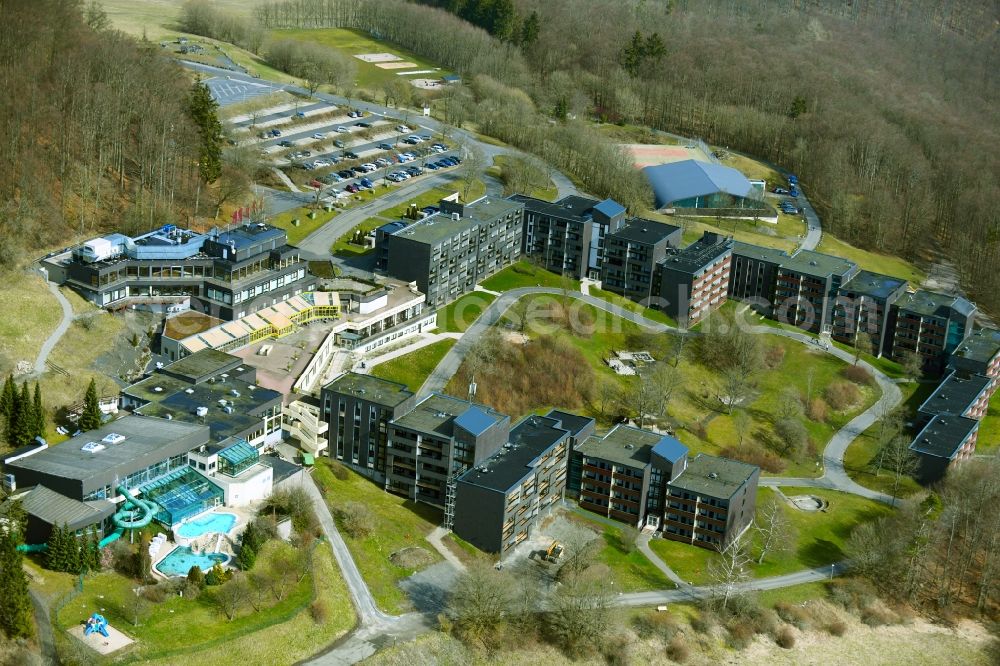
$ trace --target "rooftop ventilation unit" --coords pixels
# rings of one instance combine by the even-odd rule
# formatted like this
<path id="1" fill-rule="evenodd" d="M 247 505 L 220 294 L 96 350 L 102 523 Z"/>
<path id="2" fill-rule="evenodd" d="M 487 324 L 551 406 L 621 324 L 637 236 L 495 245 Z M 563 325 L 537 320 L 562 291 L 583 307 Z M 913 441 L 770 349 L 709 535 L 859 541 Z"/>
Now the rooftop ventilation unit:
<path id="1" fill-rule="evenodd" d="M 159 386 L 157 386 L 153 388 L 153 392 L 158 393 L 159 393 L 163 392 L 163 388 Z"/>
<path id="2" fill-rule="evenodd" d="M 218 399 L 218 404 L 223 407 L 227 404 L 227 400 L 225 399 L 220 399 L 219 401 Z"/>
<path id="3" fill-rule="evenodd" d="M 102 440 L 103 443 L 108 444 L 118 444 L 125 441 L 126 437 L 118 433 L 108 433 Z"/>
<path id="4" fill-rule="evenodd" d="M 718 478 L 718 474 L 715 472 L 711 472 L 708 474 L 708 478 L 712 479 L 716 479 Z"/>
<path id="5" fill-rule="evenodd" d="M 226 373 L 222 373 L 220 376 L 224 379 L 229 377 L 230 376 Z"/>
<path id="6" fill-rule="evenodd" d="M 187 388 L 186 390 L 185 388 L 185 393 L 190 395 L 194 393 L 194 389 L 192 388 Z"/>
<path id="7" fill-rule="evenodd" d="M 95 453 L 105 449 L 105 447 L 103 444 L 96 442 L 89 442 L 81 447 L 81 450 L 90 453 Z"/>

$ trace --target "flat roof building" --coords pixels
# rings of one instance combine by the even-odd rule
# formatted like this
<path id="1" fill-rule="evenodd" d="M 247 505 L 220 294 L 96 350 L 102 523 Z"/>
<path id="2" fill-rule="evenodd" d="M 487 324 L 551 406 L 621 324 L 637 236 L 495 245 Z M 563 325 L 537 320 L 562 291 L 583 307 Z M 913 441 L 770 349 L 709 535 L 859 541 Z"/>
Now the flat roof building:
<path id="1" fill-rule="evenodd" d="M 725 302 L 728 294 L 733 244 L 732 239 L 713 232 L 705 232 L 701 238 L 683 249 L 669 250 L 667 254 L 658 264 L 656 273 L 657 307 L 684 326 L 691 326 L 702 320 L 711 310 Z"/>
<path id="2" fill-rule="evenodd" d="M 631 300 L 648 305 L 655 303 L 659 285 L 654 284 L 656 267 L 664 258 L 669 249 L 680 245 L 682 234 L 680 227 L 655 221 L 633 218 L 624 226 L 606 236 L 603 262 L 600 275 L 603 289 L 622 295 Z"/>
<path id="3" fill-rule="evenodd" d="M 520 253 L 524 205 L 519 202 L 497 198 L 484 197 L 468 204 L 458 203 L 457 196 L 440 200 L 439 211 L 410 225 L 384 235 L 385 251 L 385 271 L 392 277 L 414 283 L 426 297 L 427 304 L 435 310 L 473 290 L 477 283 L 513 263 Z"/>
<path id="4" fill-rule="evenodd" d="M 979 328 L 970 333 L 951 354 L 949 361 L 949 367 L 962 375 L 978 374 L 990 377 L 993 381 L 992 391 L 1000 381 L 1000 330 L 989 328 Z"/>
<path id="5" fill-rule="evenodd" d="M 931 483 L 941 479 L 952 465 L 969 458 L 974 454 L 979 426 L 979 420 L 950 414 L 936 414 L 918 434 L 908 448 L 918 456 L 919 464 L 916 476 L 924 483 Z"/>
<path id="6" fill-rule="evenodd" d="M 508 441 L 490 457 L 457 478 L 454 510 L 453 529 L 457 535 L 484 551 L 498 553 L 502 557 L 531 535 L 541 517 L 547 515 L 563 495 L 565 489 L 570 432 L 563 428 L 560 419 L 528 415 L 510 430 Z"/>
<path id="7" fill-rule="evenodd" d="M 892 355 L 895 360 L 900 360 L 905 354 L 915 352 L 924 360 L 924 369 L 930 372 L 940 372 L 946 364 L 948 358 L 971 333 L 977 309 L 975 305 L 964 298 L 921 290 L 916 290 L 899 298 L 892 308 L 890 324 L 893 329 Z"/>
<path id="8" fill-rule="evenodd" d="M 879 357 L 890 352 L 891 332 L 889 325 L 890 310 L 897 300 L 905 294 L 908 284 L 906 280 L 864 270 L 860 270 L 855 276 L 840 287 L 834 306 L 832 337 L 837 340 L 853 346 L 857 343 L 859 335 L 866 334 L 871 341 L 871 352 L 874 356 Z"/>
<path id="9" fill-rule="evenodd" d="M 842 258 L 806 250 L 801 250 L 783 259 L 778 266 L 772 312 L 776 320 L 816 333 L 828 332 L 832 329 L 833 313 L 833 304 L 841 287 L 858 273 L 859 269 L 855 263 Z"/>

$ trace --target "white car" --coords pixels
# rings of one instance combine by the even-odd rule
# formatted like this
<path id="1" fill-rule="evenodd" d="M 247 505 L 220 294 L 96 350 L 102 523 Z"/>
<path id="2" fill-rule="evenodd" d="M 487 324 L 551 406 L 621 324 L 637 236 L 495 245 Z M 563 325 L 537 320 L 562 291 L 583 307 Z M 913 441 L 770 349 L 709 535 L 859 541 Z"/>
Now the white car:
<path id="1" fill-rule="evenodd" d="M 379 167 L 371 163 L 361 164 L 362 169 L 367 173 L 377 170 Z"/>
<path id="2" fill-rule="evenodd" d="M 318 140 L 322 140 L 326 137 L 324 133 L 314 133 L 311 138 Z"/>
<path id="3" fill-rule="evenodd" d="M 419 143 L 423 141 L 423 140 L 420 136 L 414 135 L 410 135 L 407 139 L 408 141 L 412 141 L 414 143 Z"/>
<path id="4" fill-rule="evenodd" d="M 442 153 L 446 152 L 446 148 L 439 146 L 433 146 L 432 148 L 433 152 L 438 153 Z"/>
<path id="5" fill-rule="evenodd" d="M 342 126 L 338 126 L 337 128 L 336 126 L 336 132 L 341 133 L 346 133 L 349 131 L 346 127 Z"/>
<path id="6" fill-rule="evenodd" d="M 395 127 L 396 131 L 402 133 L 411 132 L 410 128 L 405 125 L 399 125 Z"/>

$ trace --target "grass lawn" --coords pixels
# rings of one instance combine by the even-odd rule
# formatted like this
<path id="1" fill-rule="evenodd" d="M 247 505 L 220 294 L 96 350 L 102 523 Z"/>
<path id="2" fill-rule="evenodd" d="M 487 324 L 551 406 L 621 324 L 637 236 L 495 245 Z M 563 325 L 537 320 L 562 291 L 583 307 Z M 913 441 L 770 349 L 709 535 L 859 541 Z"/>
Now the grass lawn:
<path id="1" fill-rule="evenodd" d="M 365 220 L 361 223 L 339 238 L 331 247 L 331 254 L 336 256 L 347 257 L 364 255 L 374 251 L 374 247 L 367 247 L 350 242 L 355 235 L 356 231 L 360 230 L 364 236 L 369 232 L 387 223 L 387 221 L 378 217 L 372 217 Z"/>
<path id="2" fill-rule="evenodd" d="M 1000 389 L 993 396 L 990 401 L 987 414 L 983 419 L 980 424 L 976 448 L 976 453 L 993 453 L 1000 445 Z"/>
<path id="3" fill-rule="evenodd" d="M 672 569 L 686 582 L 696 585 L 701 585 L 711 582 L 707 564 L 717 555 L 712 551 L 692 545 L 660 538 L 655 538 L 650 541 L 650 548 Z"/>
<path id="4" fill-rule="evenodd" d="M 464 332 L 496 298 L 493 294 L 482 292 L 471 292 L 454 301 L 438 311 L 437 316 L 437 328 L 443 332 Z"/>
<path id="5" fill-rule="evenodd" d="M 423 78 L 439 78 L 450 73 L 439 69 L 435 64 L 387 42 L 375 40 L 359 31 L 337 28 L 328 29 L 289 29 L 272 31 L 272 36 L 277 39 L 289 39 L 314 42 L 337 49 L 351 56 L 362 54 L 381 53 L 391 53 L 414 65 L 413 70 L 437 70 L 432 74 L 419 75 Z M 382 87 L 394 81 L 407 78 L 397 76 L 398 71 L 410 71 L 395 69 L 383 69 L 355 58 L 357 68 L 356 87 L 381 93 Z"/>
<path id="6" fill-rule="evenodd" d="M 384 363 L 378 364 L 371 369 L 371 374 L 377 377 L 406 384 L 411 391 L 416 393 L 440 361 L 457 341 L 453 339 L 444 339 Z"/>
<path id="7" fill-rule="evenodd" d="M 538 267 L 526 261 L 520 261 L 497 273 L 481 283 L 481 286 L 492 291 L 503 292 L 518 288 L 539 286 L 563 289 L 575 292 L 579 292 L 579 281 L 571 278 L 561 276 Z"/>
<path id="8" fill-rule="evenodd" d="M 880 423 L 876 422 L 853 441 L 845 452 L 844 465 L 849 476 L 858 483 L 868 488 L 893 495 L 894 476 L 890 471 L 882 470 L 876 477 L 872 463 L 878 453 L 879 445 Z M 898 385 L 904 397 L 902 404 L 910 413 L 914 413 L 935 388 L 936 384 L 923 384 L 910 383 Z M 921 491 L 922 487 L 910 476 L 902 476 L 896 494 L 902 497 L 909 497 Z M 983 439 L 980 433 L 980 445 Z"/>
<path id="9" fill-rule="evenodd" d="M 333 278 L 337 277 L 338 269 L 334 267 L 330 261 L 321 261 L 317 260 L 308 262 L 310 272 L 314 275 L 321 278 Z"/>
<path id="10" fill-rule="evenodd" d="M 558 190 L 550 178 L 546 177 L 546 184 L 534 187 L 528 194 L 528 196 L 547 201 L 555 201 L 558 195 Z M 503 155 L 494 156 L 494 165 L 486 170 L 487 174 L 499 179 L 502 171 L 502 166 L 508 161 L 508 157 Z"/>
<path id="11" fill-rule="evenodd" d="M 659 569 L 654 565 L 635 547 L 630 551 L 624 547 L 621 540 L 622 529 L 590 517 L 589 512 L 573 510 L 564 514 L 568 519 L 586 526 L 600 533 L 603 544 L 597 558 L 599 562 L 605 564 L 611 571 L 615 591 L 625 593 L 658 589 L 673 588 L 673 585 Z"/>
<path id="12" fill-rule="evenodd" d="M 342 529 L 342 535 L 380 609 L 394 614 L 412 610 L 406 595 L 397 583 L 419 570 L 400 567 L 390 561 L 390 555 L 403 549 L 417 547 L 427 551 L 428 564 L 435 563 L 443 558 L 424 538 L 441 522 L 442 514 L 439 509 L 388 493 L 371 481 L 352 471 L 348 479 L 343 481 L 335 479 L 329 458 L 318 459 L 313 474 L 316 482 L 324 493 L 327 503 L 335 515 L 338 507 L 347 502 L 359 502 L 370 508 L 377 520 L 371 536 L 356 539 Z"/>
<path id="13" fill-rule="evenodd" d="M 327 626 L 318 626 L 309 615 L 306 607 L 313 599 L 313 581 L 310 575 L 291 585 L 285 598 L 256 613 L 249 606 L 230 622 L 213 601 L 211 590 L 207 590 L 194 599 L 173 596 L 158 604 L 152 604 L 148 615 L 140 620 L 139 626 L 133 626 L 126 602 L 133 596 L 134 581 L 116 573 L 102 573 L 85 578 L 84 591 L 58 612 L 58 623 L 67 628 L 79 623 L 95 611 L 102 612 L 112 625 L 136 640 L 128 655 L 144 661 L 158 659 L 162 663 L 190 663 L 192 655 L 206 649 L 228 658 L 224 663 L 271 663 L 280 657 L 285 661 L 290 647 L 298 653 L 292 660 L 311 655 L 353 625 L 353 612 L 345 587 L 336 574 L 329 548 L 319 543 L 315 561 L 315 575 L 323 580 L 320 591 L 331 605 Z M 256 566 L 267 566 L 267 560 L 279 543 L 271 542 L 261 553 Z M 266 638 L 255 634 L 262 630 L 269 632 Z M 297 616 L 306 622 L 295 622 Z"/>
<path id="14" fill-rule="evenodd" d="M 684 242 L 689 243 L 701 238 L 705 230 L 733 237 L 738 241 L 788 251 L 797 247 L 799 240 L 798 236 L 804 229 L 804 223 L 799 225 L 797 231 L 789 237 L 780 236 L 781 231 L 789 228 L 790 223 L 774 225 L 764 222 L 758 222 L 755 226 L 753 220 L 717 220 L 713 218 L 688 218 L 666 215 L 649 211 L 644 213 L 643 217 L 660 221 L 682 227 Z"/>
<path id="15" fill-rule="evenodd" d="M 590 286 L 589 291 L 590 295 L 613 304 L 657 322 L 676 327 L 678 323 L 662 311 L 643 306 L 636 302 L 617 294 Z"/>
<path id="16" fill-rule="evenodd" d="M 783 553 L 770 552 L 761 565 L 754 564 L 754 576 L 760 578 L 782 575 L 807 568 L 814 568 L 837 562 L 846 558 L 845 547 L 852 531 L 859 524 L 875 520 L 891 513 L 892 509 L 886 505 L 850 494 L 826 489 L 782 487 L 782 491 L 787 498 L 799 495 L 814 495 L 827 501 L 829 505 L 824 512 L 806 512 L 784 505 L 785 514 L 797 533 L 795 547 Z M 758 517 L 763 503 L 775 495 L 773 490 L 760 488 L 757 499 Z M 755 549 L 753 553 L 755 557 L 759 554 Z"/>
<path id="17" fill-rule="evenodd" d="M 855 247 L 828 234 L 824 233 L 821 241 L 817 247 L 817 251 L 848 259 L 855 262 L 863 269 L 878 273 L 906 279 L 914 286 L 919 286 L 927 277 L 925 272 L 905 260 L 895 256 L 868 251 Z"/>
<path id="18" fill-rule="evenodd" d="M 178 27 L 177 22 L 183 2 L 176 0 L 104 0 L 100 3 L 115 28 L 137 37 L 141 36 L 144 30 L 149 40 L 157 40 L 167 33 L 175 34 Z M 252 6 L 240 0 L 213 0 L 212 7 L 242 15 L 250 15 Z"/>
<path id="19" fill-rule="evenodd" d="M 768 189 L 776 185 L 784 185 L 787 181 L 774 168 L 753 158 L 727 149 L 727 157 L 721 161 L 726 166 L 737 169 L 749 179 L 762 179 L 766 181 Z M 712 146 L 714 151 L 720 147 Z"/>
<path id="20" fill-rule="evenodd" d="M 286 230 L 289 244 L 296 245 L 309 235 L 323 226 L 336 216 L 336 211 L 327 212 L 321 209 L 314 211 L 304 207 L 282 213 L 269 219 L 268 222 L 272 225 Z M 298 225 L 293 224 L 294 220 L 299 220 Z M 315 218 L 309 216 L 315 211 Z"/>
<path id="21" fill-rule="evenodd" d="M 828 595 L 827 582 L 814 582 L 759 592 L 758 597 L 762 605 L 772 607 L 779 603 L 801 604 L 807 601 L 821 599 L 825 599 Z"/>
<path id="22" fill-rule="evenodd" d="M 44 341 L 56 328 L 62 317 L 62 310 L 55 298 L 48 290 L 40 276 L 23 271 L 10 271 L 3 274 L 4 289 L 0 290 L 0 306 L 6 314 L 0 321 L 0 373 L 4 376 L 13 371 L 18 361 L 27 361 L 33 365 Z"/>

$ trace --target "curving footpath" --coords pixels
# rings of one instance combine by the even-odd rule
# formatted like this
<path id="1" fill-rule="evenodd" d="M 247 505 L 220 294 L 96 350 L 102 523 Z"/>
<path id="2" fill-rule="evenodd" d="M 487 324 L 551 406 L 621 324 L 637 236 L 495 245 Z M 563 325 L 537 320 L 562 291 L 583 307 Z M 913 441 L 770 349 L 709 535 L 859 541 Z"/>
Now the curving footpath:
<path id="1" fill-rule="evenodd" d="M 61 292 L 55 283 L 46 280 L 47 287 L 60 304 L 62 311 L 62 318 L 56 328 L 44 342 L 34 364 L 33 373 L 36 377 L 44 374 L 47 360 L 52 351 L 62 337 L 66 333 L 74 318 L 74 314 L 70 303 Z"/>

